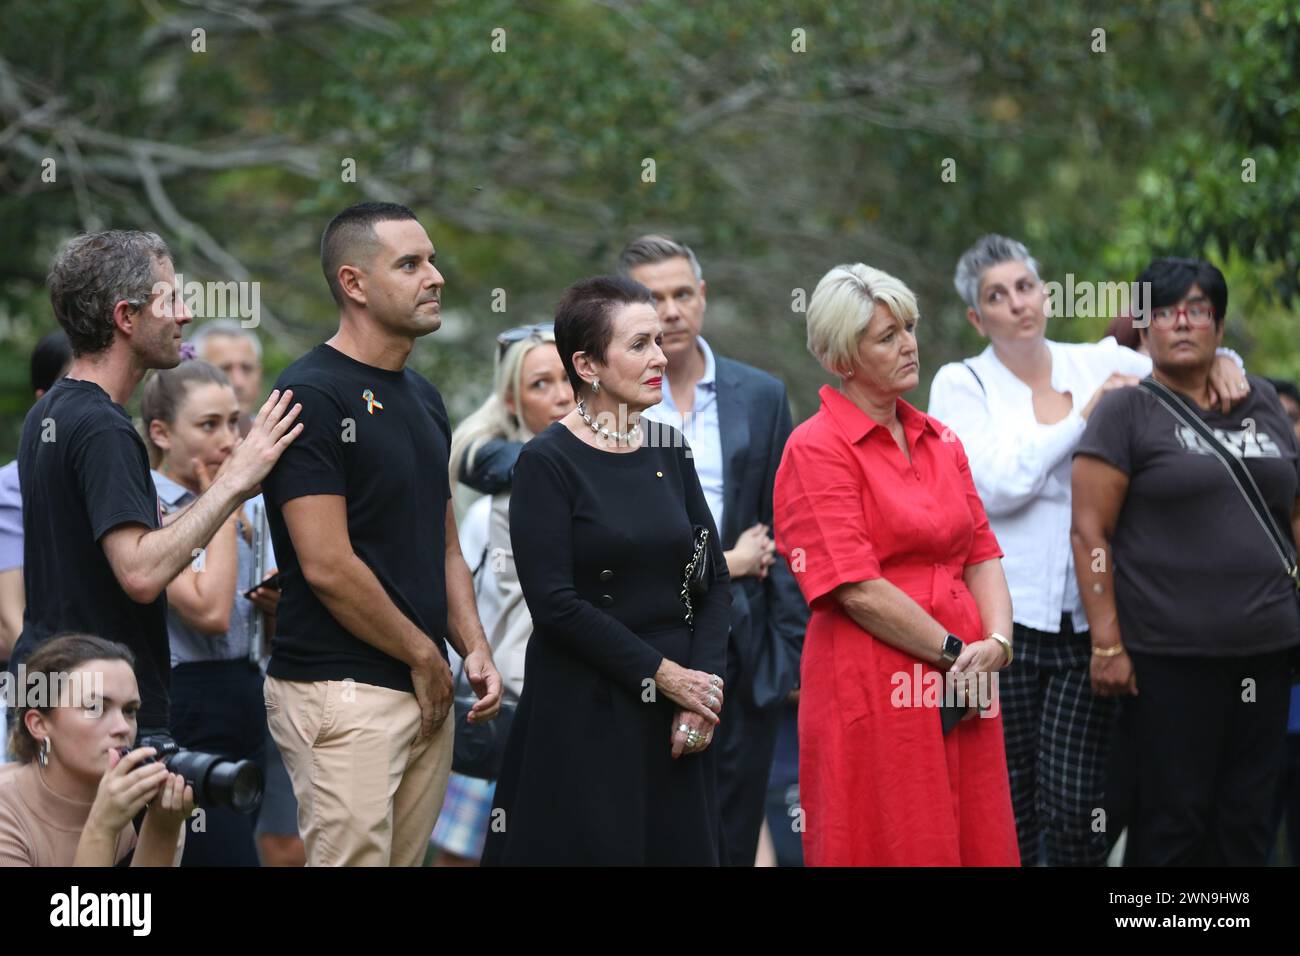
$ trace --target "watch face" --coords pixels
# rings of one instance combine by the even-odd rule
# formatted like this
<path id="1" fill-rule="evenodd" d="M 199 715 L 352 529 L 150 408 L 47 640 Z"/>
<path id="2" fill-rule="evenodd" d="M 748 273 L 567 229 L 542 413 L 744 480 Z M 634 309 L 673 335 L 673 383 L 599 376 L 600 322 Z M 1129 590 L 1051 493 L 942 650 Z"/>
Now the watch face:
<path id="1" fill-rule="evenodd" d="M 943 652 L 944 657 L 949 659 L 954 660 L 959 656 L 964 646 L 960 639 L 950 634 L 945 637 Z"/>

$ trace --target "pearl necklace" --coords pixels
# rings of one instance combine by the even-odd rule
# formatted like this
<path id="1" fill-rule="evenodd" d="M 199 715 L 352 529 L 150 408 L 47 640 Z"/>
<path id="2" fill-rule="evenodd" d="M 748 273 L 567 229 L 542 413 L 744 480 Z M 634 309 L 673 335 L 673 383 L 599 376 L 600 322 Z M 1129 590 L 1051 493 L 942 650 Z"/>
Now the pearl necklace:
<path id="1" fill-rule="evenodd" d="M 580 400 L 577 405 L 577 410 L 581 419 L 596 434 L 607 439 L 612 439 L 620 443 L 631 444 L 640 433 L 639 422 L 633 425 L 631 429 L 624 433 L 612 431 L 606 427 L 598 425 L 592 417 L 588 415 L 585 406 L 585 400 Z"/>

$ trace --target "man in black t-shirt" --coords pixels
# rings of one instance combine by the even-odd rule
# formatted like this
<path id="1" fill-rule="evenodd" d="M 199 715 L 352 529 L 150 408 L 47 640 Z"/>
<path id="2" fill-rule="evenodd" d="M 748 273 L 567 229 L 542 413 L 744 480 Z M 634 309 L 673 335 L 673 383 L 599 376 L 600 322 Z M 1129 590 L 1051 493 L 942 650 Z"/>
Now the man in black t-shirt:
<path id="1" fill-rule="evenodd" d="M 164 731 L 168 724 L 169 647 L 166 626 L 165 587 L 201 551 L 232 511 L 256 490 L 259 482 L 300 430 L 293 422 L 299 409 L 288 410 L 290 395 L 272 395 L 259 414 L 257 424 L 219 472 L 210 488 L 164 529 L 145 447 L 123 406 L 147 370 L 178 365 L 182 327 L 192 319 L 180 295 L 169 250 L 157 234 L 131 231 L 111 231 L 75 237 L 57 255 L 48 279 L 54 312 L 68 337 L 75 358 L 66 375 L 37 402 L 23 424 L 18 457 L 23 509 L 26 607 L 22 632 L 10 663 L 13 668 L 43 642 L 63 632 L 79 631 L 121 642 L 134 651 L 142 702 L 138 717 L 140 732 Z"/>
<path id="2" fill-rule="evenodd" d="M 501 685 L 476 610 L 471 575 L 460 550 L 449 486 L 450 427 L 439 391 L 405 364 L 416 339 L 439 328 L 441 277 L 428 236 L 408 208 L 392 204 L 367 203 L 347 208 L 329 223 L 322 240 L 322 267 L 339 309 L 339 333 L 285 369 L 277 386 L 292 389 L 303 406 L 303 434 L 267 478 L 265 492 L 274 546 L 284 583 L 265 690 L 270 728 L 289 770 L 300 809 L 308 865 L 420 865 L 443 799 L 453 752 L 452 681 L 446 658 L 448 637 L 464 659 L 467 676 L 479 698 L 469 715 L 472 723 L 491 719 L 499 709 Z"/>

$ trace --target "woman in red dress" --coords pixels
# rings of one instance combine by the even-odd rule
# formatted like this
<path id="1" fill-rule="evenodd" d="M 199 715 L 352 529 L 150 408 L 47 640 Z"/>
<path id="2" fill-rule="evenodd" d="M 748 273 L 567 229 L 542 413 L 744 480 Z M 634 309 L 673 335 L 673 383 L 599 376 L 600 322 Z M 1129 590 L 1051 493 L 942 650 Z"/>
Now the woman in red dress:
<path id="1" fill-rule="evenodd" d="M 996 673 L 1011 660 L 1011 604 L 998 546 L 974 487 L 963 447 L 950 430 L 900 398 L 918 384 L 915 297 L 900 280 L 860 263 L 831 269 L 814 292 L 808 312 L 808 349 L 842 385 L 820 389 L 821 409 L 791 434 L 775 481 L 775 537 L 812 609 L 803 652 L 799 722 L 800 780 L 807 865 L 900 866 L 1017 866 L 1019 858 L 996 694 Z M 946 684 L 973 685 L 979 705 L 945 735 L 937 699 Z M 948 704 L 965 702 L 949 689 Z"/>

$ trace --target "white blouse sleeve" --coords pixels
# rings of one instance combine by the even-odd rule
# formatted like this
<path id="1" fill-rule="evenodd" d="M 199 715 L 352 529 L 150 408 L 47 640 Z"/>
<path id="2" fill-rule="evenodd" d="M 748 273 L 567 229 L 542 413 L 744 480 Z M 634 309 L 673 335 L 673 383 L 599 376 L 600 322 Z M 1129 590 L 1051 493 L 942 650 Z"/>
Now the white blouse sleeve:
<path id="1" fill-rule="evenodd" d="M 1043 489 L 1053 468 L 1071 452 L 1083 434 L 1086 424 L 1075 409 L 1058 423 L 1026 430 L 991 413 L 987 396 L 970 368 L 958 363 L 950 363 L 939 370 L 931 386 L 929 413 L 953 431 L 965 447 L 975 484 L 988 514 L 996 516 L 1014 512 L 1033 500 Z"/>

